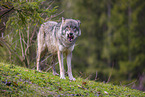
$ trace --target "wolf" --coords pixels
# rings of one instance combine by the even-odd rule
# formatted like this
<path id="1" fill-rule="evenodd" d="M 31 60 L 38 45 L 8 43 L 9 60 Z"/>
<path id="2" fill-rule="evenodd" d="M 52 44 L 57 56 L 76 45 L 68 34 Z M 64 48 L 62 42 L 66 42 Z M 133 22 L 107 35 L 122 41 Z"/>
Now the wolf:
<path id="1" fill-rule="evenodd" d="M 38 45 L 37 50 L 37 63 L 36 61 L 37 67 L 38 72 L 40 70 L 39 65 L 41 54 L 46 48 L 50 54 L 51 53 L 54 56 L 58 56 L 58 59 L 60 71 L 60 79 L 66 79 L 65 76 L 65 74 L 63 62 L 63 55 L 65 52 L 67 59 L 68 75 L 70 80 L 77 80 L 73 77 L 72 72 L 71 65 L 72 51 L 74 50 L 75 44 L 75 43 L 77 39 L 81 34 L 80 23 L 81 23 L 80 20 L 70 19 L 66 19 L 62 17 L 62 18 L 61 22 L 49 21 L 41 25 L 41 26 L 37 35 L 37 41 Z M 53 64 L 52 69 L 54 75 L 59 75 L 56 72 L 55 68 L 55 64 Z"/>

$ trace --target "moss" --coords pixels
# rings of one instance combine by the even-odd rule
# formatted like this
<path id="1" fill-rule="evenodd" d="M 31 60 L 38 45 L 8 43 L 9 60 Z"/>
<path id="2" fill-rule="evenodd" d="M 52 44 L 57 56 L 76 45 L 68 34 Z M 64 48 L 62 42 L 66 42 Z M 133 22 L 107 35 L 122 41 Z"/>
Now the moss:
<path id="1" fill-rule="evenodd" d="M 68 77 L 66 77 L 67 79 L 65 80 L 59 79 L 59 76 L 53 76 L 52 73 L 38 72 L 37 71 L 13 65 L 13 64 L 0 63 L 0 88 L 0 96 L 29 96 L 27 97 L 36 96 L 79 96 L 109 96 L 143 96 L 141 97 L 145 96 L 145 94 L 141 91 L 140 91 L 126 87 L 109 84 L 105 84 L 105 83 L 91 81 L 82 79 L 83 78 L 77 78 L 76 81 L 70 81 Z"/>

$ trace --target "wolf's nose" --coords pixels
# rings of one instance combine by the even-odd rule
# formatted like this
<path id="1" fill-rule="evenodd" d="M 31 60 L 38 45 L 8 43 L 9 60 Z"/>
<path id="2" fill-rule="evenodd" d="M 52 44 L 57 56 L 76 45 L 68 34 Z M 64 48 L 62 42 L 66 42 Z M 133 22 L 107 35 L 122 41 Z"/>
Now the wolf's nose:
<path id="1" fill-rule="evenodd" d="M 70 33 L 70 35 L 73 35 L 73 33 Z"/>

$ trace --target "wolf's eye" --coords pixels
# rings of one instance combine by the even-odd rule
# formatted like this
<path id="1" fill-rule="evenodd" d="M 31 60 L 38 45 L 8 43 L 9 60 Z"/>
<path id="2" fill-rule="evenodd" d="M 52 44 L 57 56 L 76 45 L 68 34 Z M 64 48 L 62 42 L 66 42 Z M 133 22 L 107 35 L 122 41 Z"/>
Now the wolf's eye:
<path id="1" fill-rule="evenodd" d="M 68 31 L 69 29 L 70 28 L 65 28 L 65 31 Z"/>
<path id="2" fill-rule="evenodd" d="M 73 29 L 76 33 L 77 28 L 75 27 Z"/>

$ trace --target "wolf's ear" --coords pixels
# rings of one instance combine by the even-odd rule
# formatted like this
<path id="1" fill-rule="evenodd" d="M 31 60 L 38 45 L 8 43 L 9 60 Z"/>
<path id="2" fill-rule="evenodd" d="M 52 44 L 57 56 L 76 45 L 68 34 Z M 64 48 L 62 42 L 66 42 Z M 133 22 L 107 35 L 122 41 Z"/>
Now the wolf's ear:
<path id="1" fill-rule="evenodd" d="M 78 35 L 80 36 L 81 34 L 81 29 L 79 27 L 79 31 Z M 77 20 L 79 26 L 80 26 L 81 22 L 80 20 Z"/>
<path id="2" fill-rule="evenodd" d="M 77 20 L 79 26 L 81 23 L 81 21 L 79 20 Z"/>
<path id="3" fill-rule="evenodd" d="M 62 19 L 62 23 L 65 22 L 65 18 L 63 16 Z"/>
<path id="4" fill-rule="evenodd" d="M 79 31 L 78 36 L 81 36 L 81 29 L 79 27 Z"/>

